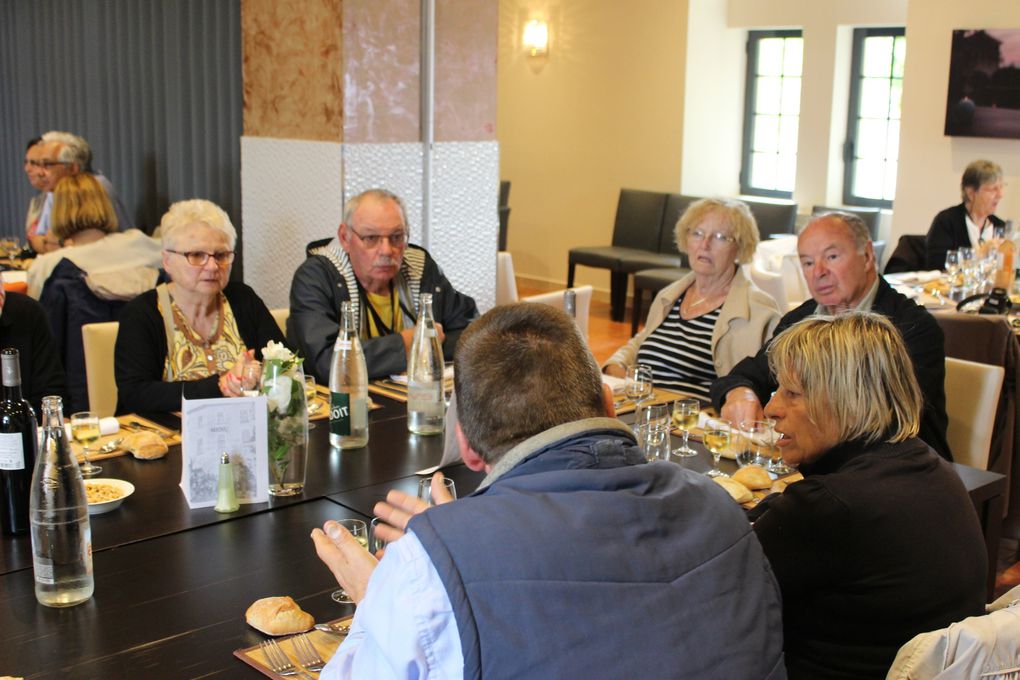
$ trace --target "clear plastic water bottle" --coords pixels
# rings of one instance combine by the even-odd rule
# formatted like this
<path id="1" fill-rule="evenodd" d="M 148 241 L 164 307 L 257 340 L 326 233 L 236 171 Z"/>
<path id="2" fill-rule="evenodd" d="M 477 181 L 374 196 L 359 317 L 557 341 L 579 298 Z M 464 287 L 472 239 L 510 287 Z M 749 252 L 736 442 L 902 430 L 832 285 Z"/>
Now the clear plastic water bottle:
<path id="1" fill-rule="evenodd" d="M 31 539 L 35 580 L 35 595 L 41 604 L 52 607 L 69 607 L 88 600 L 92 596 L 94 588 L 90 523 L 83 479 L 64 429 L 61 397 L 47 396 L 42 401 L 43 442 L 34 469 L 30 502 Z"/>
<path id="2" fill-rule="evenodd" d="M 408 366 L 408 427 L 411 432 L 424 435 L 437 434 L 443 432 L 445 416 L 445 405 L 443 379 L 445 364 L 432 310 L 432 294 L 422 293 L 420 297 L 420 311 L 415 330 Z"/>
<path id="3" fill-rule="evenodd" d="M 353 308 L 349 301 L 341 302 L 341 324 L 334 347 L 329 382 L 331 397 L 330 426 L 330 445 L 342 449 L 354 449 L 366 446 L 369 441 L 367 408 L 368 398 L 367 386 L 368 382 L 366 363 L 354 321 Z"/>

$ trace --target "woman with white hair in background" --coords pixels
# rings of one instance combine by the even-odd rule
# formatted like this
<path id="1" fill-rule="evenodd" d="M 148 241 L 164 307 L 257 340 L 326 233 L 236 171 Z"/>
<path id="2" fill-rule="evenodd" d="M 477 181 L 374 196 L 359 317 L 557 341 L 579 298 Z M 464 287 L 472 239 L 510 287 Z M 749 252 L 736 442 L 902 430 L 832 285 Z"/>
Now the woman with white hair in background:
<path id="1" fill-rule="evenodd" d="M 250 287 L 238 281 L 228 283 L 237 233 L 223 209 L 208 201 L 196 199 L 174 203 L 161 220 L 160 229 L 163 247 L 163 266 L 172 282 L 136 297 L 122 312 L 115 350 L 115 372 L 118 391 L 118 413 L 180 410 L 182 398 L 234 397 L 242 394 L 241 378 L 247 365 L 258 362 L 255 357 L 270 340 L 283 344 L 285 339 L 264 303 Z"/>

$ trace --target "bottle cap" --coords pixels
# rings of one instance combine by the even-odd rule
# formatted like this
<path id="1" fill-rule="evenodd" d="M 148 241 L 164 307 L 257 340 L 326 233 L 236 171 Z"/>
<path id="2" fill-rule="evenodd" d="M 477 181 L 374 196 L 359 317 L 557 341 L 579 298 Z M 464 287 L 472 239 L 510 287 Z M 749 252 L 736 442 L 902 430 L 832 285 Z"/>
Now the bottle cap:
<path id="1" fill-rule="evenodd" d="M 0 370 L 2 383 L 4 386 L 13 387 L 21 385 L 21 381 L 19 359 L 19 354 L 18 350 L 11 348 L 7 348 L 0 352 Z"/>
<path id="2" fill-rule="evenodd" d="M 223 452 L 221 458 L 221 464 L 228 464 L 230 463 L 229 454 L 225 452 Z"/>

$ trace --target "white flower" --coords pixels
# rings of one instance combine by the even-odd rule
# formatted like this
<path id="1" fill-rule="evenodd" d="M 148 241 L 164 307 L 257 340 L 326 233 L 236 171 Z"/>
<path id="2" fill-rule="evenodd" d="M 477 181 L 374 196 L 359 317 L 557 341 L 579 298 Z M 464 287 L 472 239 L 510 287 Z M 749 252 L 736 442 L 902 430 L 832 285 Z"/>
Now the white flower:
<path id="1" fill-rule="evenodd" d="M 286 413 L 288 407 L 291 399 L 292 391 L 292 378 L 284 373 L 275 377 L 271 382 L 267 382 L 268 389 L 265 393 L 268 401 L 268 408 L 282 414 Z M 269 344 L 273 344 L 271 340 Z"/>
<path id="2" fill-rule="evenodd" d="M 282 362 L 293 361 L 294 355 L 284 344 L 270 340 L 263 350 L 262 354 L 265 361 L 278 360 Z"/>

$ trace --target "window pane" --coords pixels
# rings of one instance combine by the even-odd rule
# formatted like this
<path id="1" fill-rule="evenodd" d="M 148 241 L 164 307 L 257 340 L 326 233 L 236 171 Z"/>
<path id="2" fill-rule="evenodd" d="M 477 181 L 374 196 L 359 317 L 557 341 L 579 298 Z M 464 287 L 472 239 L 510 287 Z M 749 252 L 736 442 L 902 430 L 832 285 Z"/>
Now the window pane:
<path id="1" fill-rule="evenodd" d="M 893 162 L 885 163 L 885 185 L 883 198 L 890 201 L 894 199 L 895 195 L 897 172 L 897 163 Z"/>
<path id="2" fill-rule="evenodd" d="M 788 191 L 792 192 L 795 186 L 796 154 L 782 154 L 778 156 L 776 188 L 781 191 Z"/>
<path id="3" fill-rule="evenodd" d="M 887 129 L 888 125 L 885 120 L 861 119 L 858 125 L 858 136 L 855 149 L 856 158 L 879 160 L 884 160 L 887 146 Z"/>
<path id="4" fill-rule="evenodd" d="M 780 38 L 767 38 L 759 41 L 758 46 L 757 74 L 778 76 L 782 74 L 783 54 L 783 47 L 784 39 Z"/>
<path id="5" fill-rule="evenodd" d="M 779 116 L 756 116 L 754 122 L 754 140 L 753 151 L 758 152 L 777 152 L 779 148 Z"/>
<path id="6" fill-rule="evenodd" d="M 858 159 L 855 164 L 855 169 L 853 187 L 853 193 L 858 197 L 873 199 L 882 199 L 884 195 L 883 186 L 884 165 L 883 161 L 873 161 L 862 159 Z"/>
<path id="7" fill-rule="evenodd" d="M 896 120 L 900 120 L 901 114 L 902 84 L 902 80 L 898 79 L 891 80 L 890 93 L 889 117 Z"/>
<path id="8" fill-rule="evenodd" d="M 886 158 L 890 161 L 894 161 L 898 160 L 898 154 L 900 131 L 900 121 L 893 120 L 889 122 L 886 154 Z"/>
<path id="9" fill-rule="evenodd" d="M 803 38 L 787 38 L 784 42 L 784 48 L 783 71 L 784 75 L 798 77 L 802 75 Z"/>
<path id="10" fill-rule="evenodd" d="M 892 75 L 897 78 L 903 78 L 904 69 L 906 46 L 906 40 L 904 36 L 900 36 L 895 38 L 894 57 Z"/>
<path id="11" fill-rule="evenodd" d="M 893 57 L 893 45 L 894 37 L 867 37 L 864 42 L 864 56 L 862 66 L 862 75 L 866 77 L 881 77 L 888 78 L 891 73 Z"/>
<path id="12" fill-rule="evenodd" d="M 887 118 L 889 111 L 890 83 L 888 79 L 864 78 L 860 80 L 861 91 L 859 116 L 866 118 Z"/>
<path id="13" fill-rule="evenodd" d="M 797 150 L 799 117 L 793 116 L 783 116 L 780 120 L 778 149 L 781 153 L 795 155 Z"/>
<path id="14" fill-rule="evenodd" d="M 755 113 L 779 114 L 781 105 L 782 78 L 777 77 L 760 77 L 756 79 L 756 90 Z"/>
<path id="15" fill-rule="evenodd" d="M 758 154 L 756 153 L 751 155 L 751 185 L 758 188 L 771 190 L 776 188 L 777 156 L 773 154 Z"/>
<path id="16" fill-rule="evenodd" d="M 782 82 L 782 95 L 781 112 L 785 115 L 799 115 L 799 107 L 801 91 L 801 80 L 798 76 L 797 78 L 784 78 Z"/>

